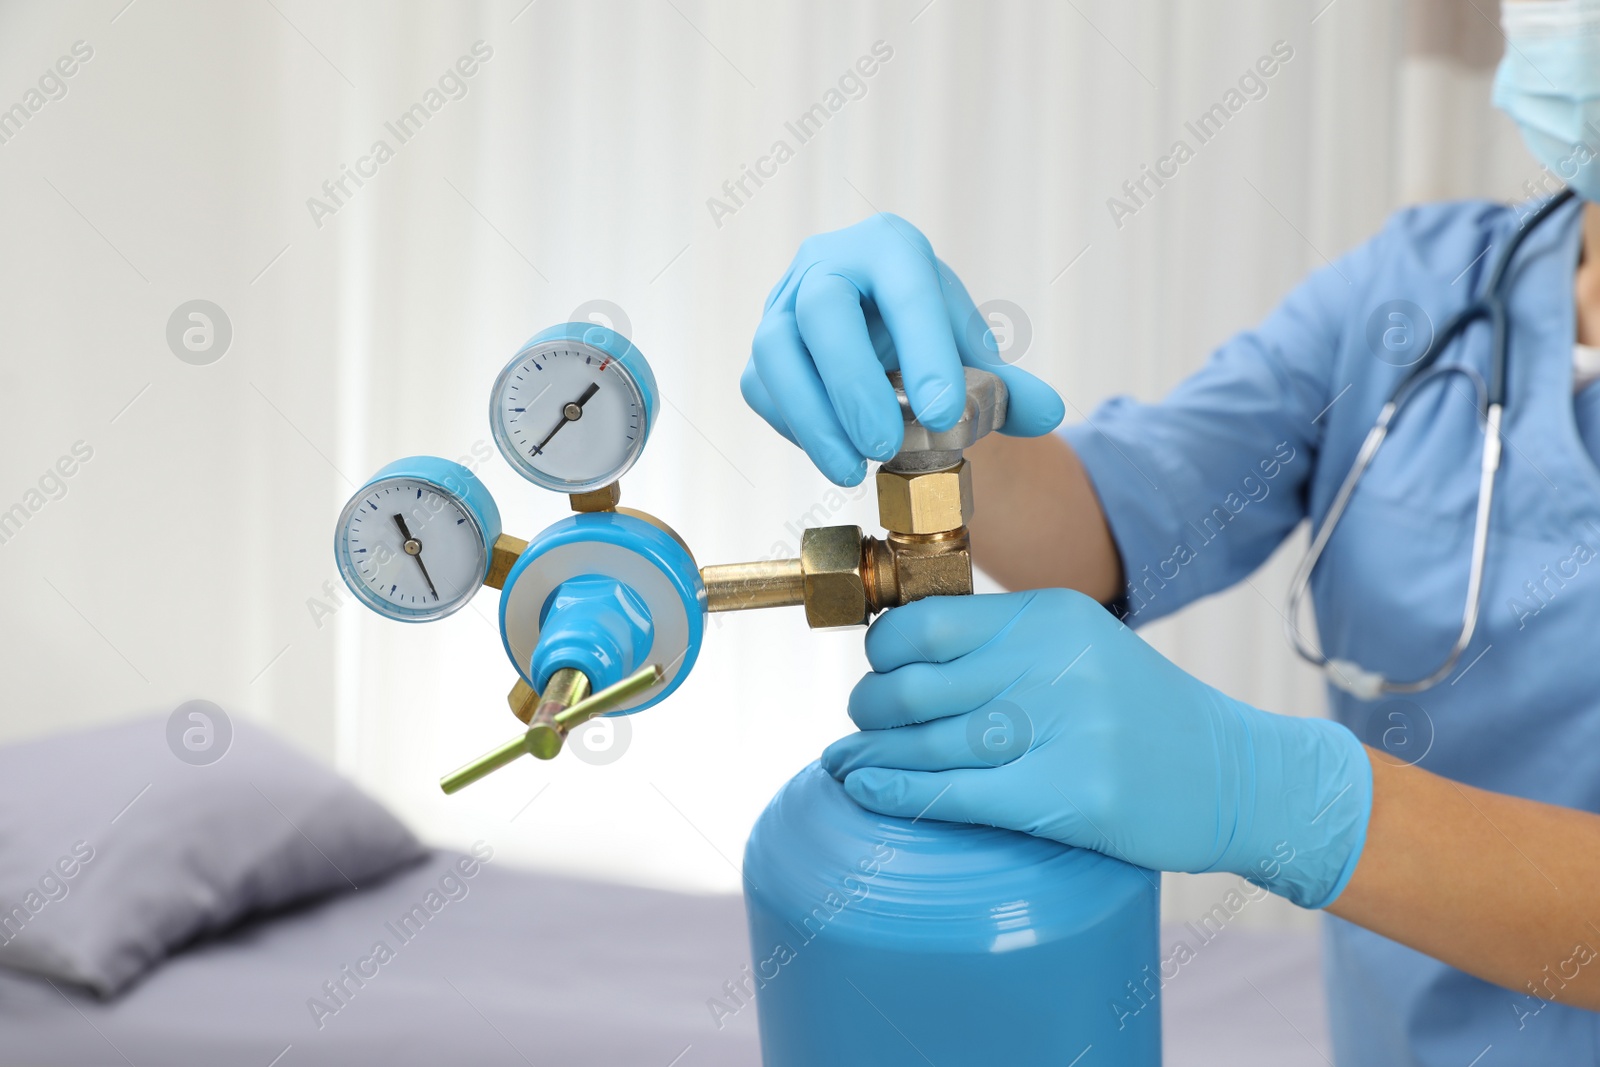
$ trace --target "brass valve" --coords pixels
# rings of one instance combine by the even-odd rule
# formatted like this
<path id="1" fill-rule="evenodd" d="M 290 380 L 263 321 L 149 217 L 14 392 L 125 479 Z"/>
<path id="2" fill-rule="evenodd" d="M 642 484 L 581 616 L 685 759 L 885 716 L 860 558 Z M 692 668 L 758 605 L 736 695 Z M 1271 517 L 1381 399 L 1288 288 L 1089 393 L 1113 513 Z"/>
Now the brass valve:
<path id="1" fill-rule="evenodd" d="M 903 415 L 905 436 L 901 451 L 878 469 L 875 476 L 880 522 L 888 533 L 884 540 L 868 536 L 857 526 L 816 527 L 804 531 L 799 558 L 701 567 L 709 612 L 804 605 L 808 624 L 814 628 L 865 624 L 878 612 L 929 596 L 971 594 L 973 586 L 968 522 L 973 512 L 972 474 L 962 452 L 1005 421 L 1008 395 L 1004 383 L 990 372 L 966 368 L 967 401 L 961 417 L 950 430 L 931 432 L 916 420 L 897 371 L 890 374 Z"/>

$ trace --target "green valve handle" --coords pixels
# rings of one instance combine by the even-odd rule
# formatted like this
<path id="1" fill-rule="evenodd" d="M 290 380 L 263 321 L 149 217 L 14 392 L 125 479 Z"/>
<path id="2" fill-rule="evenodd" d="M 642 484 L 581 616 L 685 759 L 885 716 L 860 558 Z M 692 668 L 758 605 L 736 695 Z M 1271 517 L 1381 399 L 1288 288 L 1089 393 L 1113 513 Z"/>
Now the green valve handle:
<path id="1" fill-rule="evenodd" d="M 656 686 L 666 673 L 660 665 L 650 664 L 611 686 L 568 706 L 547 722 L 536 722 L 526 732 L 441 778 L 440 785 L 444 793 L 452 794 L 528 753 L 547 760 L 557 754 L 566 735 L 574 728 L 590 718 L 610 710 L 623 701 Z"/>

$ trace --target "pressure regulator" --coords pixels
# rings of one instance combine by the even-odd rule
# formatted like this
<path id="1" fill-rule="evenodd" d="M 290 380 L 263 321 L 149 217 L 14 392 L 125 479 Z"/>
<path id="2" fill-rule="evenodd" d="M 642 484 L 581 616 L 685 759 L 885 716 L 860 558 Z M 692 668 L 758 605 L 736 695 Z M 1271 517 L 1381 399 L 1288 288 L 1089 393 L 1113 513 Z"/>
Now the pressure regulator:
<path id="1" fill-rule="evenodd" d="M 807 529 L 797 558 L 700 567 L 680 535 L 654 515 L 621 506 L 620 480 L 642 456 L 658 411 L 657 383 L 650 364 L 628 337 L 593 323 L 564 323 L 535 334 L 503 367 L 489 395 L 490 430 L 501 455 L 519 475 L 541 489 L 567 495 L 573 512 L 525 541 L 502 531 L 497 503 L 480 480 L 463 465 L 427 455 L 397 460 L 376 472 L 350 499 L 339 515 L 333 545 L 339 572 L 358 600 L 380 616 L 402 624 L 437 621 L 461 609 L 485 586 L 498 590 L 500 640 L 516 677 L 507 702 L 523 729 L 505 744 L 443 777 L 441 787 L 450 794 L 525 755 L 553 759 L 572 730 L 595 715 L 628 715 L 659 704 L 678 688 L 696 663 L 709 612 L 801 606 L 811 627 L 863 626 L 876 612 L 927 596 L 972 592 L 968 523 L 973 499 L 964 449 L 1004 422 L 1007 397 L 1002 380 L 986 371 L 967 369 L 967 406 L 956 426 L 936 434 L 917 424 L 896 373 L 891 373 L 905 424 L 904 447 L 876 472 L 882 539 L 849 525 Z"/>

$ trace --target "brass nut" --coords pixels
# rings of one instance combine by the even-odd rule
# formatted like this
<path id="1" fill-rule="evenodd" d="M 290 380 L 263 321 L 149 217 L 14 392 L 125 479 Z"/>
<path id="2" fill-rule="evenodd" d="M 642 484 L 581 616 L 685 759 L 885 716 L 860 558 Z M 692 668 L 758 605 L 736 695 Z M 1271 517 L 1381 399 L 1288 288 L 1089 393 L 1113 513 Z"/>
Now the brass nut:
<path id="1" fill-rule="evenodd" d="M 964 459 L 951 467 L 928 472 L 904 473 L 880 468 L 876 476 L 880 524 L 892 533 L 928 534 L 952 531 L 965 526 L 972 515 L 972 491 L 970 467 Z"/>
<path id="2" fill-rule="evenodd" d="M 525 724 L 529 723 L 539 701 L 539 694 L 524 680 L 519 677 L 507 697 L 508 703 L 516 717 Z"/>
<path id="3" fill-rule="evenodd" d="M 806 529 L 803 535 L 800 554 L 804 588 L 804 605 L 808 625 L 813 628 L 860 625 L 870 619 L 866 589 L 861 572 L 863 554 L 861 529 L 855 525 Z"/>
<path id="4" fill-rule="evenodd" d="M 932 541 L 908 541 L 891 537 L 888 543 L 893 559 L 897 582 L 897 604 L 906 604 L 929 596 L 967 595 L 973 592 L 970 543 L 965 536 L 953 539 Z"/>
<path id="5" fill-rule="evenodd" d="M 520 556 L 528 548 L 528 542 L 510 535 L 502 533 L 493 544 L 489 569 L 484 584 L 494 589 L 502 589 L 512 567 Z"/>
<path id="6" fill-rule="evenodd" d="M 620 483 L 615 481 L 597 489 L 582 493 L 569 494 L 570 506 L 574 512 L 585 513 L 615 511 L 620 501 Z"/>

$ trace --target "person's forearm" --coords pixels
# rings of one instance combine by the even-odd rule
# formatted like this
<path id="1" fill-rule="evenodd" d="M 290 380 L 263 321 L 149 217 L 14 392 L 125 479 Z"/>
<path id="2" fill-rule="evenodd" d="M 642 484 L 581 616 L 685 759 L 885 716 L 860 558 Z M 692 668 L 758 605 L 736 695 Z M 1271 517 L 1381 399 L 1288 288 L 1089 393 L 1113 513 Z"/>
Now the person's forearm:
<path id="1" fill-rule="evenodd" d="M 966 452 L 973 472 L 974 515 L 970 525 L 974 564 L 1007 589 L 1071 588 L 1107 603 L 1123 590 L 1122 563 L 1093 485 L 1079 458 L 1065 440 L 1053 434 L 1031 439 L 991 434 Z"/>
<path id="2" fill-rule="evenodd" d="M 1600 1011 L 1600 816 L 1464 786 L 1368 749 L 1373 769 L 1373 808 L 1364 848 L 1352 880 L 1328 911 L 1500 986 L 1549 1001 Z"/>

